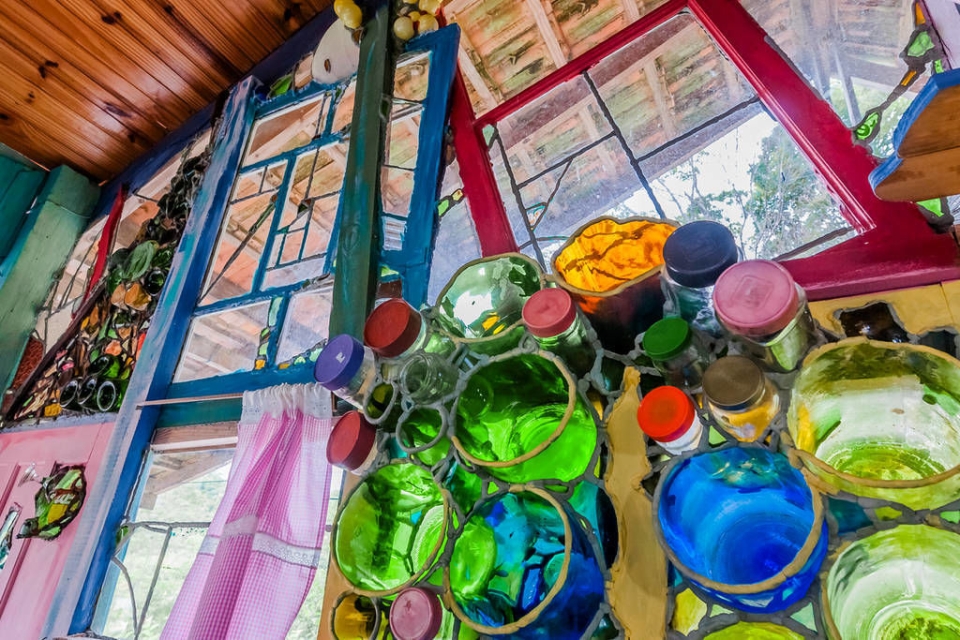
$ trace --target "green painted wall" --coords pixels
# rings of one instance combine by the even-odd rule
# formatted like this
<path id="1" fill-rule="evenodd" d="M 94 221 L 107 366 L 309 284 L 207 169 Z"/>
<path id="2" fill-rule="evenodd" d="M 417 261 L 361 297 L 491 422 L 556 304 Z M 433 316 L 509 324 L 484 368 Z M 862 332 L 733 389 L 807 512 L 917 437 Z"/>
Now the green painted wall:
<path id="1" fill-rule="evenodd" d="M 20 228 L 26 218 L 26 213 L 46 177 L 46 172 L 3 145 L 0 145 L 0 260 L 6 257 L 16 240 Z"/>
<path id="2" fill-rule="evenodd" d="M 33 207 L 24 222 L 6 257 L 0 264 L 0 389 L 6 389 L 11 382 L 28 339 L 35 325 L 38 310 L 45 301 L 55 276 L 63 267 L 81 233 L 86 227 L 99 195 L 99 187 L 81 175 L 66 167 L 59 167 L 51 171 Z"/>

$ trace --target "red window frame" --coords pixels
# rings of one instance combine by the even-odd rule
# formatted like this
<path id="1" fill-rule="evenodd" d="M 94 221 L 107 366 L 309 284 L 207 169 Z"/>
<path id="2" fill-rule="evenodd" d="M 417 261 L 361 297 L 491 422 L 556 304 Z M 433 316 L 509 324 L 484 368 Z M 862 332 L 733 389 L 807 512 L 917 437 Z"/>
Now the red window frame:
<path id="1" fill-rule="evenodd" d="M 811 300 L 919 286 L 960 278 L 960 260 L 954 235 L 934 233 L 914 203 L 886 202 L 876 198 L 867 178 L 878 162 L 865 147 L 855 144 L 850 131 L 828 103 L 820 97 L 801 74 L 771 44 L 767 34 L 738 0 L 671 0 L 480 117 L 475 115 L 460 71 L 455 79 L 451 107 L 451 123 L 464 186 L 484 256 L 518 250 L 495 180 L 483 133 L 485 126 L 493 125 L 566 81 L 577 76 L 627 44 L 684 12 L 692 14 L 753 87 L 760 99 L 800 147 L 839 204 L 842 215 L 858 235 L 813 257 L 783 261 Z"/>

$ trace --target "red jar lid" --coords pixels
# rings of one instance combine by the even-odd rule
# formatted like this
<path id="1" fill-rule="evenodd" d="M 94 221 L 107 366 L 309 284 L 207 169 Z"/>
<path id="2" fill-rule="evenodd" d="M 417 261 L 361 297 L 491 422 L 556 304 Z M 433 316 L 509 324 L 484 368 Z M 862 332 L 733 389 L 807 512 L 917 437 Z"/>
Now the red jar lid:
<path id="1" fill-rule="evenodd" d="M 409 347 L 415 343 L 421 329 L 422 319 L 421 314 L 402 298 L 392 298 L 378 305 L 369 316 L 366 321 L 363 334 L 365 344 L 381 357 L 392 358 L 404 353 Z"/>
<path id="2" fill-rule="evenodd" d="M 550 288 L 535 292 L 525 303 L 522 312 L 523 320 L 531 334 L 537 337 L 546 338 L 556 336 L 569 328 L 576 318 L 576 305 L 568 292 L 559 288 Z"/>
<path id="3" fill-rule="evenodd" d="M 341 417 L 334 426 L 327 443 L 327 459 L 330 464 L 352 471 L 360 467 L 368 457 L 375 444 L 376 434 L 376 428 L 368 422 L 359 411 L 350 411 Z"/>
<path id="4" fill-rule="evenodd" d="M 683 436 L 693 423 L 696 417 L 695 407 L 690 399 L 681 389 L 671 386 L 662 386 L 652 390 L 643 397 L 637 412 L 637 420 L 641 430 L 653 439 L 662 442 L 668 442 L 676 440 Z"/>
<path id="5" fill-rule="evenodd" d="M 713 302 L 716 314 L 720 320 L 730 331 L 744 336 L 757 338 L 775 334 L 785 328 L 796 315 L 800 302 L 796 284 L 787 270 L 776 262 L 764 260 L 751 260 L 738 263 L 727 269 L 717 281 L 713 294 Z"/>
<path id="6" fill-rule="evenodd" d="M 443 610 L 438 597 L 430 591 L 417 587 L 402 590 L 390 607 L 389 616 L 390 629 L 396 640 L 434 640 L 441 627 Z"/>

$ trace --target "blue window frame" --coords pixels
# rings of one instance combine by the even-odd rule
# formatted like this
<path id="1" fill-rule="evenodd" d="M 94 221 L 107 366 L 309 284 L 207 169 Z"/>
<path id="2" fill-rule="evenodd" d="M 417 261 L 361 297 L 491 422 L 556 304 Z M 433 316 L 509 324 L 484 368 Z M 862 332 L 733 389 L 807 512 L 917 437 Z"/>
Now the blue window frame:
<path id="1" fill-rule="evenodd" d="M 354 79 L 337 86 L 309 85 L 305 90 L 255 104 L 253 122 L 225 210 L 219 234 L 200 291 L 168 398 L 226 392 L 311 379 L 311 366 L 325 342 L 331 309 L 337 238 L 355 92 Z M 380 263 L 382 280 L 401 279 L 404 298 L 417 305 L 425 302 L 436 223 L 436 202 L 448 102 L 460 29 L 452 27 L 413 40 L 399 60 L 389 110 L 385 155 L 381 169 Z"/>

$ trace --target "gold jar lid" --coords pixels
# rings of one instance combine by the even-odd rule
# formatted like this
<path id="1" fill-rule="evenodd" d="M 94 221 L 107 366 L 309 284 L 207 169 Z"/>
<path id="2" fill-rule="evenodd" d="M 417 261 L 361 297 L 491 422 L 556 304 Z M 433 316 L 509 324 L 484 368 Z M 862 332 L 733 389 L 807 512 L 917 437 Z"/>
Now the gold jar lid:
<path id="1" fill-rule="evenodd" d="M 722 409 L 735 410 L 746 408 L 760 400 L 765 390 L 766 380 L 762 370 L 753 360 L 743 356 L 727 356 L 719 359 L 710 365 L 705 372 L 702 380 L 703 390 L 708 401 Z"/>

